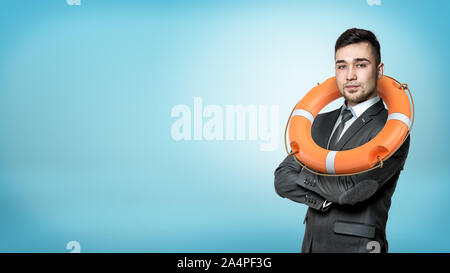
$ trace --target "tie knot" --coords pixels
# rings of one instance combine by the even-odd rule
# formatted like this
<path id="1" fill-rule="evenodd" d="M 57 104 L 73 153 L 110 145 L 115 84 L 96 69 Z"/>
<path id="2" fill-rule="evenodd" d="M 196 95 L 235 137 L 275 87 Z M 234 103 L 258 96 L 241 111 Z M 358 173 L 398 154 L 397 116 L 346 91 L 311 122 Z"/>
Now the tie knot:
<path id="1" fill-rule="evenodd" d="M 352 112 L 349 110 L 348 109 L 344 109 L 341 114 L 342 116 L 342 122 L 344 123 L 351 119 L 353 116 Z"/>

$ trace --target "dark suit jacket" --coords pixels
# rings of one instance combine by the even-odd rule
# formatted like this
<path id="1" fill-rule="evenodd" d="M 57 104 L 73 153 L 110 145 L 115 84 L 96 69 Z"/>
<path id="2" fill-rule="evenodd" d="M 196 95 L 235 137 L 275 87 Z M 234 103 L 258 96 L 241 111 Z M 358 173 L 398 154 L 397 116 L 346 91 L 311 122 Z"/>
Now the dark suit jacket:
<path id="1" fill-rule="evenodd" d="M 394 155 L 384 162 L 383 167 L 361 174 L 351 176 L 329 177 L 315 175 L 300 166 L 291 156 L 287 156 L 275 171 L 275 190 L 280 196 L 309 206 L 305 219 L 306 227 L 302 247 L 302 252 L 368 252 L 372 250 L 369 244 L 379 244 L 381 252 L 388 252 L 388 244 L 385 234 L 385 229 L 392 197 L 400 172 L 403 168 L 409 149 L 409 136 L 401 147 Z M 347 130 L 339 141 L 337 150 L 345 150 L 355 148 L 369 141 L 377 135 L 385 125 L 388 113 L 381 100 L 365 111 Z M 320 114 L 314 120 L 311 131 L 314 141 L 325 150 L 335 123 L 340 113 L 340 109 L 331 112 Z M 333 202 L 328 208 L 322 210 L 322 205 L 325 200 Z"/>

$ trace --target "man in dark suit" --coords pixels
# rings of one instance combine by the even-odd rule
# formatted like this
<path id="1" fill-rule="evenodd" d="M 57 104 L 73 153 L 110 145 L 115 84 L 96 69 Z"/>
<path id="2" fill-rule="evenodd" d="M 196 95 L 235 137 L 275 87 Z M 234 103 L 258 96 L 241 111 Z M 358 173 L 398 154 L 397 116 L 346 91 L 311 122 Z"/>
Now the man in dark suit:
<path id="1" fill-rule="evenodd" d="M 394 155 L 384 162 L 383 167 L 359 175 L 331 177 L 316 175 L 301 167 L 292 156 L 287 156 L 275 171 L 275 190 L 280 196 L 309 206 L 304 221 L 306 225 L 301 252 L 388 252 L 388 244 L 385 233 L 385 229 L 392 196 L 409 151 L 409 136 Z M 320 114 L 313 121 L 311 132 L 314 141 L 323 148 L 338 151 L 356 148 L 368 142 L 380 132 L 386 123 L 388 113 L 376 92 L 377 82 L 383 74 L 384 67 L 380 57 L 380 45 L 375 35 L 370 31 L 352 28 L 346 31 L 337 39 L 335 47 L 335 68 L 337 85 L 345 100 L 344 106 L 334 111 Z"/>

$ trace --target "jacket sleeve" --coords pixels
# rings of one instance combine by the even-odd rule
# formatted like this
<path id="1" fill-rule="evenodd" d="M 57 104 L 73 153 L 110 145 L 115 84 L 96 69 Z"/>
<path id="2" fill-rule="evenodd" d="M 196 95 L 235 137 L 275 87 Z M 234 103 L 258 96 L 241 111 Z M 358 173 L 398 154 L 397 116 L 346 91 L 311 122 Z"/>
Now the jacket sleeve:
<path id="1" fill-rule="evenodd" d="M 275 171 L 274 175 L 275 177 L 274 181 L 275 189 L 278 195 L 284 198 L 287 198 L 295 202 L 304 204 L 314 209 L 319 210 L 325 211 L 329 209 L 330 205 L 324 198 L 317 194 L 299 185 L 300 183 L 299 177 L 302 167 L 294 160 L 292 156 L 287 156 L 284 160 Z"/>
<path id="2" fill-rule="evenodd" d="M 344 204 L 353 205 L 369 198 L 388 181 L 394 176 L 398 176 L 403 167 L 408 154 L 410 139 L 409 135 L 402 146 L 389 159 L 383 162 L 383 168 L 377 168 L 371 171 L 357 175 L 332 177 L 322 176 L 314 174 L 305 169 L 301 170 L 297 180 L 298 185 L 303 187 L 318 194 L 329 201 Z"/>

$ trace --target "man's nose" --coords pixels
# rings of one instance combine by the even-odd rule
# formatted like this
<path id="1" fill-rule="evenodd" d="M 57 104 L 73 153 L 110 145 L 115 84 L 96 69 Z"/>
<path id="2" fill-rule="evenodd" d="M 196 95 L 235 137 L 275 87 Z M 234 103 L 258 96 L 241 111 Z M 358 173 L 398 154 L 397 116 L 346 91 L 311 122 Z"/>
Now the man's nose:
<path id="1" fill-rule="evenodd" d="M 347 73 L 346 77 L 347 81 L 357 80 L 355 79 L 357 79 L 356 75 L 355 71 L 356 72 L 354 68 L 351 65 L 347 71 Z"/>

